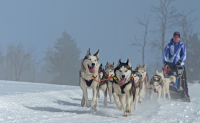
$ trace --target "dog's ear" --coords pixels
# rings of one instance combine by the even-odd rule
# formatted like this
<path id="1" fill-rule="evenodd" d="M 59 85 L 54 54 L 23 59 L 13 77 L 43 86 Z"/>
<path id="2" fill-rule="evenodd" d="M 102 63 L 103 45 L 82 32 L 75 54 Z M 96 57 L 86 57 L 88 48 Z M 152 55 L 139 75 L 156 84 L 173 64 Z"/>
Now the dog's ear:
<path id="1" fill-rule="evenodd" d="M 145 69 L 145 64 L 143 66 Z"/>
<path id="2" fill-rule="evenodd" d="M 91 55 L 90 52 L 90 48 L 89 48 L 86 54 L 86 56 Z"/>
<path id="3" fill-rule="evenodd" d="M 114 63 L 113 61 L 113 65 L 114 67 Z"/>
<path id="4" fill-rule="evenodd" d="M 99 60 L 99 50 L 93 55 L 96 56 Z"/>
<path id="5" fill-rule="evenodd" d="M 102 62 L 100 66 L 101 68 L 102 66 Z"/>
<path id="6" fill-rule="evenodd" d="M 126 65 L 129 65 L 127 66 L 132 67 L 130 61 L 129 63 L 129 59 L 127 59 Z"/>
<path id="7" fill-rule="evenodd" d="M 121 64 L 121 59 L 119 59 L 117 66 Z"/>
<path id="8" fill-rule="evenodd" d="M 106 65 L 107 66 L 110 64 L 107 62 Z"/>
<path id="9" fill-rule="evenodd" d="M 156 74 L 158 74 L 158 70 L 157 69 Z"/>
<path id="10" fill-rule="evenodd" d="M 128 65 L 129 61 L 129 59 L 127 59 L 126 65 Z"/>

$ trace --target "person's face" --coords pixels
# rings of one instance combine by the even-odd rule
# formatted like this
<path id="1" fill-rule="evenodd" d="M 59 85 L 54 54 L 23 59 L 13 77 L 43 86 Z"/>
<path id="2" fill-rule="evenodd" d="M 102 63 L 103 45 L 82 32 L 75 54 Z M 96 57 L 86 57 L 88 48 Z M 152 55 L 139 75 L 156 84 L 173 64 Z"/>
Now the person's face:
<path id="1" fill-rule="evenodd" d="M 173 40 L 175 43 L 179 42 L 180 38 L 179 36 L 175 35 L 174 37 L 173 35 Z"/>

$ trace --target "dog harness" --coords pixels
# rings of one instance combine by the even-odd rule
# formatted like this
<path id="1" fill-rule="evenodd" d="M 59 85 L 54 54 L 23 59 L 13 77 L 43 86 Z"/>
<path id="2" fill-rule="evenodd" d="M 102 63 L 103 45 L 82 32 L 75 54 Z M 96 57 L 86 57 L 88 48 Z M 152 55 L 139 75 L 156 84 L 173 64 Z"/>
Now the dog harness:
<path id="1" fill-rule="evenodd" d="M 135 88 L 141 87 L 140 86 L 141 82 L 140 78 L 138 83 L 135 83 L 135 80 L 134 83 Z"/>
<path id="2" fill-rule="evenodd" d="M 88 87 L 89 86 L 90 87 L 92 83 L 93 79 L 89 80 L 87 80 L 83 78 L 85 81 Z"/>
<path id="3" fill-rule="evenodd" d="M 133 83 L 134 79 L 133 77 L 130 77 L 130 81 L 129 81 L 122 86 L 120 86 L 121 92 L 123 94 L 125 94 L 124 89 L 126 86 L 127 85 L 131 83 Z M 112 77 L 114 78 L 113 81 L 115 84 L 120 84 L 115 80 L 118 80 L 117 77 Z"/>

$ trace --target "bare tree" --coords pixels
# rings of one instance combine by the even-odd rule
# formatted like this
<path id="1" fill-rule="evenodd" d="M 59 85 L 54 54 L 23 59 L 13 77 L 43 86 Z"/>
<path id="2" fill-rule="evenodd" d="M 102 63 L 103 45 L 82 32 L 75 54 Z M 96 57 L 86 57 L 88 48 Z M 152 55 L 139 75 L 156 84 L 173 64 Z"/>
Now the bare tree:
<path id="1" fill-rule="evenodd" d="M 138 41 L 137 37 L 135 35 L 135 39 L 133 43 L 131 44 L 133 45 L 142 48 L 138 50 L 142 55 L 142 64 L 144 64 L 145 54 L 145 50 L 148 39 L 147 34 L 148 36 L 148 30 L 149 20 L 149 16 L 147 19 L 146 16 L 144 20 L 143 18 L 143 21 L 139 19 L 137 19 L 137 23 L 144 27 L 145 29 L 144 36 L 142 41 Z"/>
<path id="2" fill-rule="evenodd" d="M 20 44 L 16 46 L 12 45 L 9 45 L 7 48 L 6 63 L 7 65 L 5 66 L 10 67 L 7 69 L 12 69 L 6 74 L 8 74 L 12 75 L 13 73 L 10 72 L 14 71 L 14 78 L 15 81 L 19 81 L 22 75 L 26 70 L 30 69 L 31 66 L 33 61 L 32 62 L 32 57 L 31 52 L 27 52 L 25 51 L 23 46 Z"/>
<path id="3" fill-rule="evenodd" d="M 159 24 L 159 29 L 157 30 L 155 30 L 155 32 L 159 32 L 161 37 L 160 37 L 161 39 L 158 38 L 153 41 L 152 41 L 151 45 L 153 48 L 161 53 L 162 53 L 161 56 L 162 56 L 164 50 L 165 46 L 165 37 L 167 30 L 169 30 L 172 26 L 173 24 L 174 26 L 173 19 L 174 21 L 174 16 L 178 16 L 176 7 L 172 6 L 172 3 L 175 1 L 173 0 L 160 0 L 160 5 L 158 7 L 154 6 L 152 6 L 151 11 L 157 15 L 157 21 L 158 19 L 160 26 Z"/>
<path id="4" fill-rule="evenodd" d="M 195 18 L 190 18 L 192 17 L 188 16 L 196 10 L 191 10 L 190 12 L 186 13 L 182 12 L 182 14 L 180 14 L 180 17 L 175 17 L 177 23 L 175 24 L 178 25 L 181 29 L 181 39 L 185 46 L 186 46 L 187 50 L 187 57 L 186 64 L 187 72 L 188 80 L 191 81 L 191 71 L 190 73 L 191 64 L 196 64 L 197 67 L 199 65 L 197 61 L 196 63 L 197 60 L 195 61 L 191 61 L 192 57 L 194 57 L 194 53 L 192 52 L 193 48 L 192 50 L 193 47 L 191 47 L 191 43 L 192 43 L 194 42 L 191 42 L 190 37 L 194 34 L 193 29 L 194 22 L 195 22 L 199 19 Z"/>

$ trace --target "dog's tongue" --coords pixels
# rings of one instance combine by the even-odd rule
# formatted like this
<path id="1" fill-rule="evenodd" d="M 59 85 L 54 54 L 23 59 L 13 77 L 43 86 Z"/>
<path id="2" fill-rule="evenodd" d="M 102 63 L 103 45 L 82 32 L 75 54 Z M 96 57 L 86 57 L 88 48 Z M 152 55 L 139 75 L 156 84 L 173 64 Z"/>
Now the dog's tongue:
<path id="1" fill-rule="evenodd" d="M 95 72 L 95 68 L 90 68 L 89 71 L 90 73 L 94 73 Z"/>
<path id="2" fill-rule="evenodd" d="M 119 86 L 123 86 L 125 82 L 126 79 L 121 79 L 119 82 Z"/>

